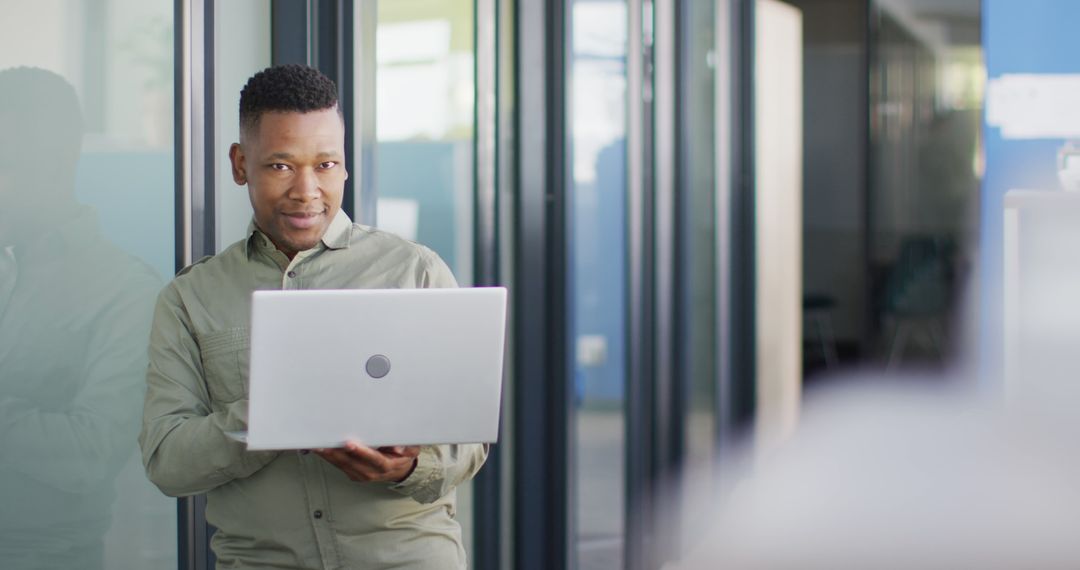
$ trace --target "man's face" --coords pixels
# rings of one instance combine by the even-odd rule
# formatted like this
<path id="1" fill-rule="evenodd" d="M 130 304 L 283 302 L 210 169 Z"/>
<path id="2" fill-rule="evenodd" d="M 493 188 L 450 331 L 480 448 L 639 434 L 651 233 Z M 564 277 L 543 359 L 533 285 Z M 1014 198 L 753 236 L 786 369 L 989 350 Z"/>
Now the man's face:
<path id="1" fill-rule="evenodd" d="M 347 174 L 344 159 L 344 126 L 336 108 L 310 112 L 270 112 L 262 114 L 257 125 L 243 136 L 241 144 L 234 144 L 230 150 L 234 179 L 240 185 L 247 184 L 257 227 L 269 237 L 276 247 L 291 259 L 297 252 L 312 248 L 320 241 L 340 208 Z"/>

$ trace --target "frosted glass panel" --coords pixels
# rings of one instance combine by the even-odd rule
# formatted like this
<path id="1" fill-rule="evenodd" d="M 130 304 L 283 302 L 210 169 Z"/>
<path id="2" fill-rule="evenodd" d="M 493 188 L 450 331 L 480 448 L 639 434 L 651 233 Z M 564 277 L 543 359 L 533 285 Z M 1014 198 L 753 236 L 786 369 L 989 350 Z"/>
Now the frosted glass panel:
<path id="1" fill-rule="evenodd" d="M 145 479 L 136 443 L 141 417 L 147 339 L 155 296 L 174 268 L 173 75 L 173 3 L 168 0 L 103 0 L 95 2 L 44 1 L 6 3 L 0 23 L 0 243 L 0 456 L 0 564 L 6 569 L 136 569 L 176 567 L 176 501 L 163 496 Z"/>

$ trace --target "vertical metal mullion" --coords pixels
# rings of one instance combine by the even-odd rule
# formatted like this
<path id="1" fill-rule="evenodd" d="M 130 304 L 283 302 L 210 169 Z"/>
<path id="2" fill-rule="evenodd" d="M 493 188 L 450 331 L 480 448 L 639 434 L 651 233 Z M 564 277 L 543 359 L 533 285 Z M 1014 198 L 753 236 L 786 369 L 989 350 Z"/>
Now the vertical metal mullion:
<path id="1" fill-rule="evenodd" d="M 512 291 L 516 290 L 516 277 L 513 271 L 516 250 L 514 214 L 517 188 L 515 112 L 517 108 L 515 97 L 517 50 L 514 29 L 516 0 L 498 0 L 496 11 L 496 113 L 497 119 L 496 178 L 497 198 L 496 241 L 499 257 L 498 268 L 500 281 Z M 500 475 L 499 511 L 500 523 L 500 549 L 497 568 L 513 568 L 514 534 L 513 521 L 517 520 L 515 506 L 509 491 L 515 488 L 514 456 L 518 451 L 512 444 L 516 432 L 514 406 L 517 378 L 511 373 L 503 385 L 503 411 L 500 437 L 505 444 L 499 448 Z M 511 327 L 506 358 L 509 370 L 514 370 L 516 341 Z M 516 323 L 517 317 L 511 304 L 508 316 L 508 323 Z M 525 448 L 521 452 L 528 453 L 531 449 Z"/>
<path id="2" fill-rule="evenodd" d="M 572 557 L 572 546 L 577 536 L 577 518 L 573 515 L 578 495 L 576 481 L 577 463 L 576 450 L 572 444 L 577 439 L 573 395 L 574 370 L 573 302 L 570 293 L 574 281 L 570 252 L 574 237 L 569 217 L 570 208 L 574 201 L 571 179 L 569 129 L 572 119 L 568 100 L 570 91 L 569 58 L 568 46 L 571 36 L 570 18 L 564 1 L 548 0 L 547 5 L 547 51 L 546 66 L 548 115 L 546 149 L 551 177 L 548 187 L 547 206 L 547 267 L 550 280 L 546 305 L 549 318 L 547 327 L 551 366 L 547 373 L 551 388 L 547 406 L 551 423 L 548 427 L 553 436 L 549 441 L 548 455 L 556 466 L 562 461 L 563 467 L 554 480 L 549 498 L 551 502 L 552 548 L 554 568 L 576 569 L 576 557 Z"/>
<path id="3" fill-rule="evenodd" d="M 338 104 L 345 122 L 347 132 L 357 127 L 354 123 L 354 98 L 350 96 L 353 92 L 354 83 L 353 62 L 353 2 L 344 0 L 312 0 L 308 5 L 306 33 L 309 57 L 307 64 L 318 69 L 337 84 L 338 94 Z M 355 180 L 350 176 L 345 182 L 342 207 L 346 214 L 355 220 Z M 345 150 L 347 158 L 354 156 L 354 137 L 346 136 Z"/>
<path id="4" fill-rule="evenodd" d="M 715 78 L 717 113 L 716 199 L 717 255 L 717 336 L 719 360 L 716 396 L 717 440 L 720 446 L 728 445 L 746 430 L 752 417 L 755 403 L 754 262 L 754 103 L 754 0 L 720 0 L 717 6 L 717 72 Z"/>
<path id="5" fill-rule="evenodd" d="M 353 0 L 352 24 L 354 40 L 352 67 L 353 104 L 354 112 L 353 134 L 355 163 L 352 171 L 354 182 L 354 219 L 365 225 L 375 226 L 377 221 L 376 154 L 377 137 L 376 128 L 376 94 L 377 62 L 376 58 L 377 0 Z"/>
<path id="6" fill-rule="evenodd" d="M 718 310 L 720 352 L 719 381 L 717 393 L 718 440 L 722 446 L 746 432 L 754 414 L 756 391 L 755 274 L 754 247 L 755 178 L 754 87 L 755 55 L 754 51 L 755 25 L 754 0 L 723 0 L 724 10 L 717 10 L 724 34 L 718 36 L 721 56 L 717 58 L 725 73 L 717 73 L 717 97 L 725 104 L 717 111 L 718 123 L 717 161 L 725 165 L 717 171 L 717 231 L 718 240 L 717 287 L 721 295 Z"/>
<path id="7" fill-rule="evenodd" d="M 353 23 L 354 2 L 346 0 L 337 0 L 335 25 L 337 41 L 335 47 L 335 63 L 339 96 L 339 100 L 347 130 L 357 128 L 356 120 L 354 89 L 356 84 L 354 70 L 355 39 Z M 342 204 L 344 210 L 351 219 L 357 219 L 355 209 L 356 179 L 350 177 L 346 180 Z M 347 136 L 345 142 L 345 156 L 350 159 L 356 155 L 356 137 Z"/>
<path id="8" fill-rule="evenodd" d="M 630 570 L 647 569 L 651 564 L 648 526 L 652 513 L 650 479 L 653 436 L 650 393 L 655 363 L 652 331 L 653 303 L 653 283 L 649 277 L 654 257 L 653 222 L 653 167 L 650 157 L 652 83 L 649 66 L 651 57 L 651 0 L 628 0 L 627 101 L 627 152 L 626 271 L 626 334 L 627 355 L 625 399 L 625 524 L 623 541 L 624 567 Z"/>
<path id="9" fill-rule="evenodd" d="M 176 30 L 174 37 L 174 116 L 174 173 L 175 183 L 174 218 L 175 222 L 174 245 L 174 264 L 176 272 L 190 263 L 192 258 L 190 246 L 191 226 L 190 208 L 191 174 L 191 59 L 192 0 L 174 0 L 174 13 Z"/>
<path id="10" fill-rule="evenodd" d="M 201 235 L 201 241 L 195 241 L 192 245 L 193 253 L 200 257 L 214 254 L 217 250 L 216 223 L 216 201 L 215 188 L 217 180 L 217 166 L 215 142 L 216 124 L 215 99 L 215 0 L 205 0 L 201 3 L 203 7 L 202 48 L 202 63 L 201 70 L 193 68 L 193 77 L 202 77 L 201 100 L 197 100 L 195 122 L 202 125 L 201 132 L 193 132 L 193 144 L 201 144 L 201 152 L 193 152 L 193 156 L 202 158 L 193 162 L 193 180 L 201 174 L 203 182 L 200 187 L 193 188 L 193 222 L 200 231 L 194 233 L 193 237 Z"/>
<path id="11" fill-rule="evenodd" d="M 677 68 L 676 45 L 676 0 L 654 0 L 652 65 L 653 99 L 652 110 L 653 136 L 646 142 L 651 148 L 654 210 L 651 220 L 654 225 L 653 237 L 655 246 L 653 264 L 647 274 L 653 276 L 654 290 L 654 319 L 653 332 L 655 356 L 652 392 L 653 447 L 651 457 L 650 490 L 653 505 L 651 521 L 668 521 L 662 527 L 654 524 L 648 531 L 651 538 L 649 558 L 651 567 L 658 567 L 674 553 L 675 524 L 677 509 L 671 500 L 681 455 L 682 429 L 682 395 L 677 354 L 686 347 L 680 345 L 676 308 L 678 269 L 676 260 L 678 239 L 677 209 L 678 175 L 676 148 L 676 87 Z"/>
<path id="12" fill-rule="evenodd" d="M 514 512 L 529 514 L 515 518 L 513 567 L 519 570 L 559 570 L 573 567 L 570 550 L 576 527 L 571 513 L 573 467 L 571 397 L 572 372 L 570 363 L 567 242 L 566 93 L 565 84 L 567 23 L 563 0 L 539 0 L 517 3 L 514 18 L 518 79 L 515 84 L 516 118 L 516 174 L 514 282 L 512 335 L 514 339 L 514 449 L 527 451 L 514 453 Z"/>
<path id="13" fill-rule="evenodd" d="M 312 0 L 271 0 L 271 61 L 273 65 L 279 65 L 292 63 L 310 65 L 313 61 L 312 49 L 309 30 L 311 25 Z"/>
<path id="14" fill-rule="evenodd" d="M 177 272 L 191 261 L 190 241 L 191 229 L 190 207 L 191 171 L 191 152 L 189 146 L 191 140 L 191 100 L 190 96 L 191 58 L 192 0 L 174 0 L 174 149 L 174 268 Z M 194 541 L 195 511 L 192 498 L 177 499 L 177 570 L 196 570 L 197 554 Z"/>
<path id="15" fill-rule="evenodd" d="M 174 5 L 177 30 L 174 42 L 174 58 L 179 63 L 174 74 L 176 167 L 175 263 L 177 270 L 189 264 L 196 258 L 213 253 L 216 247 L 214 195 L 215 173 L 214 146 L 214 0 L 177 0 Z M 178 499 L 178 567 L 183 570 L 205 570 L 212 564 L 208 538 L 212 531 L 205 521 L 205 496 Z"/>
<path id="16" fill-rule="evenodd" d="M 474 283 L 480 286 L 499 285 L 497 168 L 497 0 L 477 0 L 474 4 L 474 75 L 475 79 L 474 138 L 473 166 L 474 170 Z M 501 567 L 501 524 L 500 509 L 501 455 L 498 445 L 492 445 L 485 467 L 474 478 L 474 523 L 473 566 L 479 570 L 495 570 Z"/>

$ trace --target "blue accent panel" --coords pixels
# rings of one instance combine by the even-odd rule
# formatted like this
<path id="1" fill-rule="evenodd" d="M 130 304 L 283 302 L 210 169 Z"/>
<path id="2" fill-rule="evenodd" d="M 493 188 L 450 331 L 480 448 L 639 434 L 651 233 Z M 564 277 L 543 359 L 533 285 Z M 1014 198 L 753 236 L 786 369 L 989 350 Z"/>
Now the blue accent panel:
<path id="1" fill-rule="evenodd" d="M 591 184 L 575 183 L 573 200 L 573 230 L 572 257 L 573 261 L 574 337 L 599 336 L 606 340 L 606 357 L 602 364 L 587 366 L 575 365 L 575 387 L 578 400 L 600 405 L 620 405 L 625 397 L 626 359 L 626 283 L 627 275 L 626 250 L 626 141 L 620 138 L 601 149 L 596 160 L 596 182 Z"/>
<path id="2" fill-rule="evenodd" d="M 1059 187 L 1056 176 L 1056 152 L 1065 140 L 1003 140 L 998 129 L 987 126 L 984 121 L 986 169 L 982 188 L 980 220 L 981 267 L 980 274 L 981 298 L 980 350 L 983 369 L 993 379 L 1001 368 L 1002 337 L 1003 229 L 1003 197 L 1011 189 L 1053 190 Z M 1080 73 L 1076 27 L 1080 19 L 1080 2 L 1074 0 L 983 0 L 983 44 L 989 78 L 993 79 L 1005 74 L 1065 74 Z"/>

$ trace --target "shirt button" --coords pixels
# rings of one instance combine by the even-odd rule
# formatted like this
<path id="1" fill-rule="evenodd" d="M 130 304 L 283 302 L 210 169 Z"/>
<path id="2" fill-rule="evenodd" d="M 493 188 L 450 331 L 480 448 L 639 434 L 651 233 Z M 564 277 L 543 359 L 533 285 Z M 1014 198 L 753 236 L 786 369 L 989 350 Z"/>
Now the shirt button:
<path id="1" fill-rule="evenodd" d="M 290 278 L 295 278 L 296 276 L 296 272 L 294 271 L 289 271 L 286 275 Z"/>
<path id="2" fill-rule="evenodd" d="M 322 511 L 321 510 L 318 510 L 314 511 L 313 515 L 315 519 L 321 519 L 323 515 Z"/>

